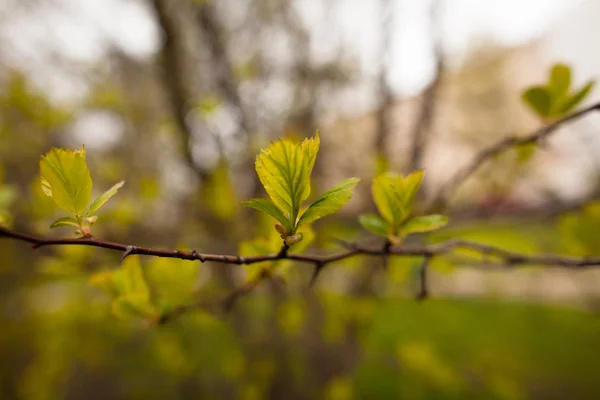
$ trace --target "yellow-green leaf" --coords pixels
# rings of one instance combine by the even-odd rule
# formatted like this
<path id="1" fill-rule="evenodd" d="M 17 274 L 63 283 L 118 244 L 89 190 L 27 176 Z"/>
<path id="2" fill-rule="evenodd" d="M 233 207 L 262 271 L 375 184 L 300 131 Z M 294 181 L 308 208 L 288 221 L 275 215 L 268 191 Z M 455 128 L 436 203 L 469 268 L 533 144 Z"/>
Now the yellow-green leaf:
<path id="1" fill-rule="evenodd" d="M 148 282 L 152 285 L 154 293 L 160 305 L 163 307 L 173 306 L 186 303 L 192 300 L 193 290 L 197 282 L 198 270 L 198 264 L 181 260 L 162 258 L 154 258 L 145 265 Z"/>
<path id="2" fill-rule="evenodd" d="M 51 225 L 51 229 L 59 227 L 67 227 L 67 226 L 79 228 L 79 224 L 77 220 L 71 217 L 63 217 L 58 219 Z"/>
<path id="3" fill-rule="evenodd" d="M 310 193 L 310 176 L 319 147 L 318 133 L 314 138 L 306 139 L 300 144 L 290 140 L 282 139 L 272 143 L 267 149 L 262 150 L 255 163 L 256 171 L 262 184 L 274 203 L 290 221 L 296 221 L 300 208 L 300 202 L 308 197 Z"/>
<path id="4" fill-rule="evenodd" d="M 547 89 L 543 87 L 538 86 L 530 88 L 523 93 L 522 96 L 523 101 L 530 106 L 531 109 L 536 112 L 539 116 L 544 117 L 548 116 L 550 112 L 552 101 L 551 95 Z"/>
<path id="5" fill-rule="evenodd" d="M 427 232 L 439 229 L 446 225 L 448 222 L 448 217 L 441 215 L 425 215 L 427 216 L 416 217 L 411 219 L 404 224 L 401 229 L 401 235 L 405 236 L 412 233 L 423 232 Z"/>
<path id="6" fill-rule="evenodd" d="M 422 169 L 418 171 L 414 172 L 405 177 L 399 177 L 400 189 L 402 196 L 404 209 L 407 216 L 411 212 L 415 196 L 420 186 L 424 172 Z"/>
<path id="7" fill-rule="evenodd" d="M 107 270 L 105 271 L 97 272 L 90 276 L 88 283 L 93 286 L 107 293 L 110 297 L 115 297 L 119 296 L 120 292 L 120 287 L 116 283 L 114 279 L 113 274 L 118 271 Z"/>
<path id="8" fill-rule="evenodd" d="M 335 212 L 351 198 L 353 190 L 360 180 L 360 178 L 349 178 L 327 191 L 314 201 L 302 215 L 298 221 L 298 225 L 310 223 L 322 217 Z"/>
<path id="9" fill-rule="evenodd" d="M 283 225 L 287 233 L 291 233 L 293 230 L 293 226 L 291 221 L 283 215 L 282 211 L 275 205 L 272 201 L 264 199 L 252 199 L 241 203 L 244 205 L 266 213 L 270 215 Z"/>
<path id="10" fill-rule="evenodd" d="M 550 78 L 548 84 L 548 88 L 552 95 L 552 99 L 558 99 L 564 96 L 568 93 L 570 87 L 571 79 L 571 71 L 568 65 L 562 64 L 557 64 L 553 66 L 550 74 Z"/>
<path id="11" fill-rule="evenodd" d="M 79 217 L 83 215 L 90 200 L 92 187 L 92 182 L 88 168 L 85 159 L 85 150 L 82 146 L 82 149 L 76 151 L 65 149 L 59 149 L 53 148 L 47 154 L 41 158 L 40 167 L 42 189 L 46 195 L 52 198 L 58 207 Z"/>
<path id="12" fill-rule="evenodd" d="M 561 109 L 562 115 L 570 112 L 587 97 L 591 90 L 595 84 L 595 81 L 591 81 L 583 87 L 580 91 L 576 93 L 572 96 L 562 105 Z"/>
<path id="13" fill-rule="evenodd" d="M 406 213 L 403 204 L 403 197 L 399 185 L 399 175 L 388 172 L 378 175 L 373 179 L 372 188 L 372 193 L 374 201 L 382 217 L 392 226 L 398 226 L 401 222 Z"/>
<path id="14" fill-rule="evenodd" d="M 155 317 L 157 312 L 147 296 L 145 296 L 135 293 L 131 294 L 127 294 L 119 297 L 112 302 L 111 309 L 112 312 L 116 317 L 124 319 L 132 318 L 141 316 L 146 317 Z"/>
<path id="15" fill-rule="evenodd" d="M 89 215 L 93 213 L 103 206 L 110 198 L 116 194 L 118 190 L 124 185 L 124 181 L 120 181 L 93 201 L 90 205 L 85 215 Z"/>
<path id="16" fill-rule="evenodd" d="M 373 214 L 363 214 L 359 216 L 359 221 L 362 226 L 366 229 L 375 234 L 380 236 L 387 237 L 389 232 L 390 225 L 384 220 L 380 216 Z"/>

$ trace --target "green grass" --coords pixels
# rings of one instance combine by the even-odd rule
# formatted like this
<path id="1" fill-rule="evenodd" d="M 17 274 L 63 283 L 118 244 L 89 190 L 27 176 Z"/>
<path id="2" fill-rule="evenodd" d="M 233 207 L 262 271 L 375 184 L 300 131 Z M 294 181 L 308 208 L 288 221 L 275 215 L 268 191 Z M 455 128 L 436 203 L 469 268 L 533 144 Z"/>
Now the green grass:
<path id="1" fill-rule="evenodd" d="M 432 300 L 421 303 L 412 301 L 386 300 L 378 303 L 363 344 L 365 356 L 356 376 L 356 388 L 363 398 L 417 398 L 421 399 L 482 398 L 514 399 L 529 398 L 564 398 L 575 399 L 600 398 L 600 383 L 597 378 L 600 367 L 600 319 L 597 315 L 560 307 L 495 301 L 449 300 Z"/>

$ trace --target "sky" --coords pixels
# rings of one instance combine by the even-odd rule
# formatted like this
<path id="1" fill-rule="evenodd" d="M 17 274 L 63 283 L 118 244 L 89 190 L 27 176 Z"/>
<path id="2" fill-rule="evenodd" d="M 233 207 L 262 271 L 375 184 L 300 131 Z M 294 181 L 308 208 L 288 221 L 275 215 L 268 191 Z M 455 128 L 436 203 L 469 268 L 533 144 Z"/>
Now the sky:
<path id="1" fill-rule="evenodd" d="M 156 52 L 160 42 L 160 34 L 144 1 L 136 0 L 55 0 L 61 7 L 52 4 L 28 9 L 1 22 L 0 33 L 13 49 L 6 54 L 33 70 L 44 68 L 48 51 L 62 54 L 79 63 L 92 63 L 101 59 L 109 44 L 116 44 L 131 55 L 146 57 Z M 596 13 L 582 12 L 570 19 L 584 23 L 571 23 L 571 29 L 563 30 L 561 35 L 555 36 L 546 53 L 564 53 L 577 62 L 584 62 L 586 52 L 582 44 L 575 47 L 572 30 L 594 30 L 600 21 L 600 8 L 595 0 L 441 0 L 439 24 L 443 47 L 450 60 L 456 62 L 482 40 L 492 40 L 502 46 L 517 46 L 545 35 L 561 26 L 561 20 L 580 9 L 597 9 Z M 304 23 L 314 31 L 317 38 L 313 48 L 316 59 L 325 61 L 339 43 L 333 39 L 331 17 L 335 18 L 344 44 L 355 53 L 366 76 L 376 74 L 379 69 L 380 51 L 380 2 L 372 0 L 336 0 L 333 13 L 326 13 L 319 0 L 297 0 L 297 11 Z M 433 50 L 431 46 L 432 33 L 429 24 L 431 0 L 389 0 L 392 22 L 389 82 L 394 92 L 401 96 L 414 95 L 424 88 L 434 75 Z M 54 89 L 63 91 L 67 97 L 81 88 L 68 88 L 58 79 Z"/>

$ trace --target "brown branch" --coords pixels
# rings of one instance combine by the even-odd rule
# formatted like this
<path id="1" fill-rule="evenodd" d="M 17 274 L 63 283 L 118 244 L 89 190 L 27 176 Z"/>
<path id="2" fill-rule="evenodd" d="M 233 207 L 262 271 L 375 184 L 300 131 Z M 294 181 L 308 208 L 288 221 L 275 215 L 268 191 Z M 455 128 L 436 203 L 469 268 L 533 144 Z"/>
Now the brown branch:
<path id="1" fill-rule="evenodd" d="M 431 209 L 437 209 L 445 207 L 452 193 L 470 177 L 476 172 L 489 160 L 513 148 L 518 145 L 533 144 L 537 144 L 557 131 L 562 126 L 591 112 L 600 110 L 600 102 L 571 114 L 524 137 L 508 137 L 484 149 L 477 153 L 469 164 L 457 172 L 447 183 L 443 185 L 438 194 L 432 202 Z"/>
<path id="2" fill-rule="evenodd" d="M 589 257 L 579 258 L 552 254 L 530 255 L 511 251 L 480 243 L 462 240 L 450 240 L 442 243 L 427 246 L 379 247 L 366 247 L 353 244 L 350 248 L 330 255 L 318 255 L 289 253 L 285 246 L 280 252 L 257 256 L 246 257 L 237 255 L 202 254 L 194 250 L 190 251 L 152 248 L 125 244 L 98 239 L 93 237 L 73 238 L 46 238 L 22 233 L 0 226 L 0 237 L 10 238 L 30 243 L 34 249 L 47 246 L 70 245 L 79 245 L 103 248 L 123 252 L 124 256 L 135 255 L 142 255 L 205 262 L 209 261 L 228 264 L 247 265 L 266 261 L 291 260 L 314 265 L 323 265 L 335 262 L 358 255 L 368 255 L 381 256 L 385 255 L 400 256 L 420 256 L 431 257 L 443 255 L 457 249 L 470 249 L 480 253 L 498 258 L 506 265 L 539 265 L 569 267 L 573 268 L 584 267 L 600 266 L 600 257 Z"/>
<path id="3" fill-rule="evenodd" d="M 407 172 L 412 172 L 422 168 L 423 160 L 427 144 L 430 139 L 432 125 L 434 124 L 434 117 L 436 109 L 436 104 L 444 67 L 444 56 L 441 41 L 441 37 L 438 26 L 440 1 L 437 0 L 432 3 L 430 17 L 431 32 L 433 37 L 433 46 L 435 57 L 435 76 L 424 92 L 419 115 L 412 134 L 412 141 L 408 168 Z"/>
<path id="4" fill-rule="evenodd" d="M 552 254 L 530 255 L 514 252 L 479 243 L 461 240 L 453 240 L 428 246 L 394 247 L 387 245 L 375 248 L 365 247 L 354 244 L 345 244 L 346 250 L 328 255 L 290 254 L 286 245 L 277 253 L 248 257 L 233 255 L 201 254 L 194 250 L 190 251 L 150 248 L 102 240 L 93 237 L 73 238 L 46 238 L 19 232 L 0 226 L 0 238 L 14 239 L 32 244 L 34 249 L 47 246 L 76 245 L 97 247 L 122 252 L 121 260 L 130 255 L 142 255 L 205 262 L 210 261 L 228 264 L 245 265 L 261 262 L 288 259 L 315 266 L 311 282 L 312 286 L 325 265 L 358 255 L 391 256 L 423 256 L 424 260 L 420 272 L 420 286 L 418 298 L 423 299 L 428 296 L 426 281 L 426 270 L 429 262 L 433 257 L 447 254 L 459 248 L 472 250 L 499 259 L 492 265 L 508 266 L 531 265 L 557 266 L 571 268 L 600 267 L 600 257 L 589 257 L 579 258 Z M 271 277 L 269 271 L 265 270 L 254 279 L 233 290 L 226 297 L 216 304 L 216 307 L 223 311 L 229 311 L 241 297 L 255 290 L 264 279 Z M 216 308 L 214 304 L 199 302 L 189 305 L 183 305 L 162 316 L 158 322 L 160 324 L 165 323 L 192 309 L 203 308 L 208 310 Z"/>

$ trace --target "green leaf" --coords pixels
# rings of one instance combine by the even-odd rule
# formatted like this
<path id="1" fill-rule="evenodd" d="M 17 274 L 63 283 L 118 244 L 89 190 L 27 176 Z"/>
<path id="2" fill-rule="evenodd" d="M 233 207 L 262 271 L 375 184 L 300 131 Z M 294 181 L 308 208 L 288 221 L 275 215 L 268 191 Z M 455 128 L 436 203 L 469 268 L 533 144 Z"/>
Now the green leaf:
<path id="1" fill-rule="evenodd" d="M 52 198 L 58 207 L 77 216 L 82 216 L 90 200 L 92 187 L 92 182 L 88 168 L 85 159 L 85 150 L 82 146 L 82 149 L 76 151 L 65 149 L 51 149 L 46 155 L 41 157 L 40 168 L 42 189 L 46 195 Z"/>
<path id="2" fill-rule="evenodd" d="M 59 227 L 68 227 L 66 226 L 79 228 L 79 224 L 77 220 L 71 217 L 63 217 L 58 219 L 52 224 L 50 228 L 53 229 Z"/>
<path id="3" fill-rule="evenodd" d="M 526 163 L 527 161 L 531 159 L 534 154 L 537 147 L 536 143 L 528 143 L 524 144 L 516 145 L 517 161 L 520 164 Z"/>
<path id="4" fill-rule="evenodd" d="M 320 143 L 318 133 L 314 138 L 306 139 L 300 144 L 286 139 L 281 139 L 271 144 L 267 149 L 263 149 L 257 158 L 255 165 L 257 174 L 266 191 L 273 202 L 292 223 L 296 221 L 300 208 L 300 202 L 308 197 L 310 193 L 310 175 L 315 162 Z"/>
<path id="5" fill-rule="evenodd" d="M 567 100 L 562 106 L 560 111 L 565 114 L 570 112 L 586 98 L 595 84 L 595 81 L 591 81 L 583 87 L 580 91 L 576 93 Z"/>
<path id="6" fill-rule="evenodd" d="M 117 284 L 115 280 L 113 274 L 118 271 L 107 270 L 92 274 L 89 278 L 88 281 L 89 284 L 103 291 L 112 297 L 118 297 L 120 293 L 120 288 Z"/>
<path id="7" fill-rule="evenodd" d="M 378 175 L 373 179 L 372 188 L 372 196 L 381 216 L 393 227 L 398 226 L 401 222 L 406 213 L 403 204 L 403 197 L 399 185 L 399 175 L 388 172 Z"/>
<path id="8" fill-rule="evenodd" d="M 550 112 L 552 101 L 552 97 L 546 88 L 538 86 L 530 88 L 523 93 L 522 96 L 523 101 L 530 106 L 530 108 L 542 117 L 548 116 Z"/>
<path id="9" fill-rule="evenodd" d="M 119 297 L 112 302 L 111 309 L 112 313 L 118 318 L 125 319 L 133 318 L 141 316 L 146 317 L 150 317 L 152 318 L 156 316 L 156 311 L 148 297 L 135 293 L 122 296 Z"/>
<path id="10" fill-rule="evenodd" d="M 403 204 L 406 214 L 409 214 L 412 210 L 414 199 L 419 188 L 421 183 L 424 172 L 423 170 L 419 170 L 410 174 L 406 177 L 399 177 L 399 181 L 401 189 Z"/>
<path id="11" fill-rule="evenodd" d="M 165 308 L 187 303 L 193 301 L 193 290 L 197 282 L 198 272 L 198 267 L 197 263 L 191 263 L 184 260 L 180 260 L 161 258 L 153 258 L 145 267 L 146 275 L 148 282 L 152 285 L 153 289 L 161 308 Z"/>
<path id="12" fill-rule="evenodd" d="M 427 216 L 416 217 L 409 220 L 402 226 L 401 231 L 401 235 L 405 236 L 412 233 L 423 232 L 428 232 L 436 230 L 441 228 L 448 223 L 448 217 L 441 215 L 425 215 Z"/>
<path id="13" fill-rule="evenodd" d="M 567 95 L 570 87 L 571 81 L 571 70 L 569 66 L 564 64 L 556 64 L 552 68 L 548 85 L 548 90 L 550 91 L 553 100 L 557 100 Z"/>
<path id="14" fill-rule="evenodd" d="M 118 190 L 124 185 L 124 181 L 120 181 L 94 200 L 90 205 L 85 215 L 89 215 L 93 213 L 103 206 L 110 198 L 116 194 Z"/>
<path id="15" fill-rule="evenodd" d="M 297 226 L 304 224 L 310 223 L 322 217 L 335 212 L 351 198 L 353 189 L 361 179 L 356 177 L 347 179 L 324 193 L 312 203 L 299 219 Z"/>
<path id="16" fill-rule="evenodd" d="M 111 271 L 104 271 L 93 275 L 89 278 L 88 282 L 92 285 L 106 292 L 113 298 L 112 307 L 112 311 L 114 315 L 120 318 L 128 318 L 138 316 L 154 316 L 155 309 L 151 302 L 150 293 L 149 289 L 143 274 L 139 258 L 135 256 L 130 256 L 125 259 L 119 269 Z"/>
<path id="17" fill-rule="evenodd" d="M 375 234 L 380 236 L 387 237 L 389 232 L 390 225 L 384 220 L 380 216 L 373 214 L 363 214 L 359 216 L 359 221 L 362 226 L 369 231 Z"/>
<path id="18" fill-rule="evenodd" d="M 293 226 L 290 220 L 286 218 L 282 212 L 272 201 L 264 199 L 253 199 L 246 201 L 242 202 L 241 204 L 255 209 L 266 213 L 274 218 L 283 225 L 287 233 L 291 233 L 293 230 Z"/>

